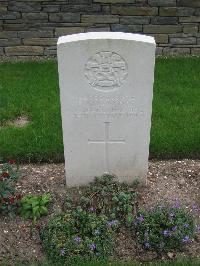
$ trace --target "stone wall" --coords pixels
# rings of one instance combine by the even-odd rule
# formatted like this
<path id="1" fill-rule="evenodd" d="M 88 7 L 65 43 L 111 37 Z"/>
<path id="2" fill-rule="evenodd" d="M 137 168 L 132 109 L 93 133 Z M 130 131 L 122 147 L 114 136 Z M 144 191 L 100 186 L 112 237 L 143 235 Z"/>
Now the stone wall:
<path id="1" fill-rule="evenodd" d="M 22 57 L 33 56 L 56 56 L 56 41 L 59 36 L 75 33 L 93 31 L 119 31 L 137 33 L 141 33 L 154 36 L 158 45 L 157 54 L 200 55 L 200 0 L 64 0 L 57 0 L 53 1 L 49 0 L 0 0 L 0 56 L 18 56 Z"/>

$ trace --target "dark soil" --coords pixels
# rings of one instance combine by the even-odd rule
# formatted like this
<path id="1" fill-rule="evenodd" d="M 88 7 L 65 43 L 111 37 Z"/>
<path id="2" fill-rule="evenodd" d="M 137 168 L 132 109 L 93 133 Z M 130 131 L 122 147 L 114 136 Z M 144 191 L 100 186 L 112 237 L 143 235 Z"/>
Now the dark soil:
<path id="1" fill-rule="evenodd" d="M 180 161 L 172 160 L 167 161 L 150 161 L 149 168 L 147 186 L 138 188 L 140 196 L 139 206 L 148 207 L 158 202 L 174 199 L 178 199 L 191 209 L 192 205 L 200 206 L 200 160 L 184 160 Z M 47 220 L 56 213 L 61 212 L 64 201 L 68 191 L 65 183 L 64 168 L 64 164 L 47 164 L 43 165 L 20 165 L 22 176 L 17 185 L 17 191 L 23 195 L 32 194 L 41 194 L 47 192 L 52 194 L 53 200 L 49 209 L 49 215 L 41 219 L 40 223 L 45 224 Z M 38 230 L 34 229 L 31 235 L 30 222 L 25 221 L 18 216 L 14 219 L 4 216 L 0 216 L 0 262 L 6 259 L 11 263 L 16 260 L 25 261 L 42 260 L 45 256 L 40 240 Z M 118 234 L 116 246 L 115 257 L 125 260 L 135 259 L 142 261 L 148 261 L 156 259 L 156 253 L 144 251 L 137 243 L 131 232 L 122 229 Z M 172 258 L 180 255 L 189 258 L 200 258 L 200 236 L 190 244 L 185 251 L 181 253 L 173 252 L 169 253 L 167 257 Z"/>

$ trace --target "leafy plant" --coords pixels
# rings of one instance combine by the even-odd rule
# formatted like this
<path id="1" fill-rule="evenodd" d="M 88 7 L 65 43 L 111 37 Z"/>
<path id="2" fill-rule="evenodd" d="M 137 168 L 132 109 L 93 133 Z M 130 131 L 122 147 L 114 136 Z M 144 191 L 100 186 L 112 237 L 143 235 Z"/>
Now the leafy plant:
<path id="1" fill-rule="evenodd" d="M 41 216 L 46 215 L 48 214 L 48 210 L 46 206 L 51 200 L 51 195 L 48 193 L 45 194 L 37 196 L 29 195 L 25 196 L 21 201 L 20 212 L 21 216 L 26 219 L 32 219 L 34 225 L 36 222 Z"/>
<path id="2" fill-rule="evenodd" d="M 7 213 L 11 216 L 15 216 L 14 215 L 19 206 L 19 202 L 21 198 L 21 195 L 16 195 L 15 192 L 15 184 L 18 179 L 19 179 L 20 175 L 18 170 L 18 166 L 14 160 L 10 160 L 6 161 L 0 160 L 0 212 Z"/>
<path id="3" fill-rule="evenodd" d="M 45 249 L 50 258 L 56 263 L 60 262 L 64 263 L 78 258 L 79 257 L 99 257 L 103 258 L 107 256 L 112 253 L 113 246 L 114 240 L 113 241 L 114 232 L 118 225 L 118 222 L 115 220 L 110 220 L 104 215 L 98 215 L 95 213 L 88 210 L 88 211 L 83 210 L 80 206 L 75 209 L 67 212 L 61 215 L 59 215 L 53 218 L 46 227 L 41 230 L 41 238 Z"/>
<path id="4" fill-rule="evenodd" d="M 142 244 L 145 249 L 151 249 L 156 251 L 159 253 L 166 252 L 177 249 L 181 249 L 187 244 L 191 242 L 195 236 L 196 231 L 195 222 L 193 217 L 185 208 L 181 207 L 177 201 L 175 204 L 167 203 L 160 205 L 155 206 L 153 209 L 145 211 L 140 211 L 137 217 L 134 222 L 134 226 L 138 240 Z"/>
<path id="5" fill-rule="evenodd" d="M 66 202 L 66 208 L 68 209 L 76 207 L 77 205 L 81 205 L 84 210 L 92 210 L 98 214 L 102 214 L 107 216 L 111 219 L 116 219 L 120 220 L 127 225 L 131 225 L 133 218 L 133 213 L 136 212 L 137 198 L 137 194 L 135 191 L 134 187 L 124 183 L 119 183 L 115 178 L 115 176 L 106 174 L 100 177 L 96 177 L 95 181 L 93 182 L 87 187 L 83 191 L 79 191 L 79 197 L 73 198 L 68 195 Z"/>

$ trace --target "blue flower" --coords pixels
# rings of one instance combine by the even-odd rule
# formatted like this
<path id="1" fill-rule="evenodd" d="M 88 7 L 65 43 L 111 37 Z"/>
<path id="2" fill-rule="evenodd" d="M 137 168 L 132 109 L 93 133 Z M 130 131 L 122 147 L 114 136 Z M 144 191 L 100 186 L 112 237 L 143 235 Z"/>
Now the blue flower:
<path id="1" fill-rule="evenodd" d="M 196 225 L 196 229 L 197 233 L 200 233 L 200 225 Z"/>
<path id="2" fill-rule="evenodd" d="M 137 216 L 137 219 L 139 222 L 143 222 L 144 220 L 144 216 L 140 214 L 138 218 Z"/>
<path id="3" fill-rule="evenodd" d="M 116 220 L 111 220 L 113 221 L 108 221 L 107 224 L 107 226 L 112 227 L 112 226 L 116 226 L 118 223 L 118 221 Z"/>
<path id="4" fill-rule="evenodd" d="M 75 236 L 77 237 L 74 237 L 74 241 L 79 244 L 81 242 L 81 238 L 79 236 Z"/>
<path id="5" fill-rule="evenodd" d="M 60 253 L 63 257 L 65 253 L 65 249 L 63 247 L 60 251 Z"/>
<path id="6" fill-rule="evenodd" d="M 185 236 L 182 240 L 182 242 L 186 244 L 191 242 L 190 238 L 188 237 L 190 236 Z"/>
<path id="7" fill-rule="evenodd" d="M 186 222 L 183 226 L 185 227 L 183 228 L 188 228 L 189 226 L 188 222 L 187 224 Z"/>
<path id="8" fill-rule="evenodd" d="M 173 226 L 172 229 L 172 231 L 176 231 L 177 230 L 177 226 Z"/>
<path id="9" fill-rule="evenodd" d="M 180 207 L 180 203 L 178 199 L 176 199 L 174 204 L 173 207 L 177 209 L 181 208 Z"/>
<path id="10" fill-rule="evenodd" d="M 96 249 L 96 244 L 94 243 L 90 244 L 89 243 L 89 248 L 92 252 L 93 251 Z"/>
<path id="11" fill-rule="evenodd" d="M 88 210 L 88 211 L 93 212 L 97 211 L 96 210 L 96 208 L 92 207 L 91 206 Z"/>
<path id="12" fill-rule="evenodd" d="M 145 248 L 148 249 L 150 248 L 150 244 L 147 242 L 145 242 L 144 245 Z"/>
<path id="13" fill-rule="evenodd" d="M 168 230 L 164 230 L 163 233 L 164 236 L 166 237 L 170 236 L 170 231 Z"/>

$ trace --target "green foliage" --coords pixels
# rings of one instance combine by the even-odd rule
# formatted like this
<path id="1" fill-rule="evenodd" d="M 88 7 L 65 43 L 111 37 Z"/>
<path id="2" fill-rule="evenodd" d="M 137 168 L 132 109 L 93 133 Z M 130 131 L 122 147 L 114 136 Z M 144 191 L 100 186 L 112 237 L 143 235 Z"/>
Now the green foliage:
<path id="1" fill-rule="evenodd" d="M 184 246 L 192 241 L 195 236 L 196 230 L 194 218 L 186 209 L 180 206 L 178 202 L 174 204 L 166 203 L 162 205 L 158 205 L 154 208 L 150 210 L 146 211 L 140 211 L 137 217 L 134 222 L 134 226 L 135 228 L 138 241 L 142 244 L 145 249 L 149 249 L 157 251 L 159 253 L 166 252 L 178 249 L 181 250 Z"/>
<path id="2" fill-rule="evenodd" d="M 21 216 L 26 219 L 32 219 L 34 225 L 36 222 L 41 216 L 46 215 L 48 214 L 48 210 L 46 206 L 51 200 L 51 195 L 47 193 L 48 194 L 45 194 L 37 196 L 28 195 L 26 196 L 21 200 L 20 213 Z"/>
<path id="3" fill-rule="evenodd" d="M 107 215 L 110 219 L 117 219 L 126 225 L 130 226 L 133 220 L 133 215 L 136 204 L 137 197 L 137 193 L 135 191 L 133 186 L 123 183 L 119 183 L 116 179 L 115 181 L 115 176 L 106 174 L 100 177 L 96 177 L 95 181 L 90 184 L 79 196 L 78 198 L 74 199 L 68 196 L 66 201 L 66 205 L 68 209 L 80 205 L 85 210 L 90 210 L 95 212 L 99 214 Z"/>
<path id="4" fill-rule="evenodd" d="M 50 221 L 46 227 L 41 230 L 41 238 L 45 249 L 50 258 L 54 262 L 59 263 L 59 262 L 63 265 L 69 261 L 73 261 L 81 257 L 84 258 L 93 257 L 100 258 L 105 258 L 112 253 L 113 245 L 113 240 L 114 232 L 117 227 L 118 223 L 116 220 L 109 221 L 105 215 L 98 215 L 95 213 L 88 210 L 88 211 L 83 210 L 80 206 L 75 209 L 67 212 L 61 215 L 56 216 Z"/>
<path id="5" fill-rule="evenodd" d="M 9 216 L 13 217 L 15 214 L 19 206 L 19 202 L 21 198 L 21 195 L 16 195 L 15 192 L 15 184 L 18 179 L 20 175 L 19 176 L 18 166 L 15 165 L 15 161 L 13 160 L 6 161 L 0 160 L 0 212 L 4 213 L 8 213 Z"/>

